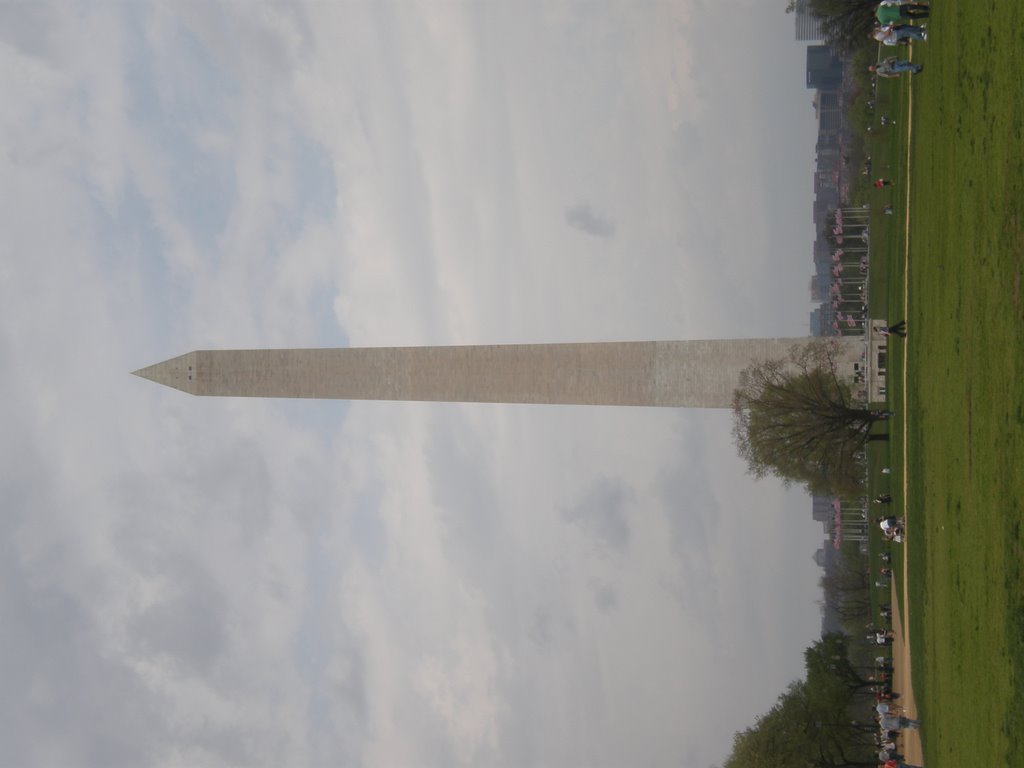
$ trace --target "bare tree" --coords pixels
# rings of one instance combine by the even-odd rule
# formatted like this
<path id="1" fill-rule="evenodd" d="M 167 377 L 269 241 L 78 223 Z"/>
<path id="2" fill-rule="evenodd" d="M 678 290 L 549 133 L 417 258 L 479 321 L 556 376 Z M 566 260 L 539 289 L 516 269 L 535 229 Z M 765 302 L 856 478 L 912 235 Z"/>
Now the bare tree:
<path id="1" fill-rule="evenodd" d="M 756 477 L 777 476 L 787 481 L 805 485 L 812 492 L 821 494 L 854 495 L 861 491 L 865 470 L 863 449 L 878 415 L 853 399 L 849 382 L 840 376 L 837 369 L 837 347 L 832 341 L 821 339 L 805 345 L 794 346 L 786 358 L 754 363 L 743 372 L 733 400 L 733 434 L 740 456 L 747 461 L 749 471 Z"/>
<path id="2" fill-rule="evenodd" d="M 868 44 L 868 37 L 876 22 L 874 12 L 878 0 L 810 0 L 810 13 L 821 20 L 821 30 L 824 41 L 838 52 L 850 53 Z"/>

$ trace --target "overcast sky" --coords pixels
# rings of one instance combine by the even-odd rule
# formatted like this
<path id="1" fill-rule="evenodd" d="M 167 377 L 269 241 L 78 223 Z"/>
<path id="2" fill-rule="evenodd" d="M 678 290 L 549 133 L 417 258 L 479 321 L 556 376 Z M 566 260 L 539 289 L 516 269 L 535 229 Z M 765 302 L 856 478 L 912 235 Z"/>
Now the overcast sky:
<path id="1" fill-rule="evenodd" d="M 749 724 L 802 669 L 802 650 L 820 632 L 814 554 L 822 535 L 804 494 L 747 478 L 729 439 L 729 413 L 610 408 L 251 401 L 194 398 L 131 376 L 127 372 L 195 348 L 528 342 L 803 335 L 808 328 L 814 114 L 804 82 L 804 54 L 782 0 L 267 3 L 0 2 L 0 364 L 4 375 L 0 552 L 0 742 L 7 766 L 676 766 L 705 768 L 728 753 L 732 732 Z"/>

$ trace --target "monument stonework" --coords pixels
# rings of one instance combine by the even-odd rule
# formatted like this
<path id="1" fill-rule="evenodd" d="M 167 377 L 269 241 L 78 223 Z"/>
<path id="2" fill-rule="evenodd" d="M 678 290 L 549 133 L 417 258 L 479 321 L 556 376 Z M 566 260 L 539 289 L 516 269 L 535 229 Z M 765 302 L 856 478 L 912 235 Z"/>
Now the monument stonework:
<path id="1" fill-rule="evenodd" d="M 794 345 L 807 344 L 811 338 L 765 338 L 755 339 L 456 346 L 253 350 L 199 350 L 135 371 L 136 375 L 195 395 L 214 396 L 558 404 L 716 408 L 730 408 L 741 371 L 753 362 L 785 357 Z M 864 341 L 850 337 L 836 338 L 838 364 L 851 368 L 861 357 Z"/>

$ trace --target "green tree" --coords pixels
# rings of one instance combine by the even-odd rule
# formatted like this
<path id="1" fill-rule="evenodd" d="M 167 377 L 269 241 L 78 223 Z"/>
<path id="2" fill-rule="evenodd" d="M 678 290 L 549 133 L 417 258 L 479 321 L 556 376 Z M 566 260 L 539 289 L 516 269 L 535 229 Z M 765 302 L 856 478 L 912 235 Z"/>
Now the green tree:
<path id="1" fill-rule="evenodd" d="M 733 401 L 733 434 L 740 456 L 747 461 L 749 471 L 757 478 L 773 475 L 806 486 L 812 493 L 854 496 L 861 492 L 865 473 L 864 444 L 871 438 L 871 427 L 880 417 L 863 405 L 854 402 L 849 383 L 837 373 L 836 344 L 822 338 L 809 344 L 794 346 L 787 358 L 756 363 L 743 370 Z"/>
<path id="2" fill-rule="evenodd" d="M 819 581 L 823 591 L 825 604 L 844 620 L 858 619 L 863 620 L 871 615 L 871 596 L 870 591 L 871 581 L 863 558 L 855 558 L 843 557 L 825 572 Z"/>
<path id="3" fill-rule="evenodd" d="M 856 694 L 866 691 L 877 682 L 873 678 L 863 677 L 850 659 L 846 635 L 835 633 L 827 633 L 805 650 L 805 666 L 807 674 L 807 686 L 817 694 L 823 696 L 821 703 L 829 706 L 840 704 L 844 708 L 850 704 Z"/>
<path id="4" fill-rule="evenodd" d="M 877 762 L 872 759 L 870 743 L 871 737 L 863 728 L 850 722 L 844 703 L 850 699 L 840 686 L 835 688 L 835 701 L 826 701 L 821 693 L 813 693 L 809 682 L 797 681 L 790 684 L 769 711 L 757 719 L 755 725 L 735 734 L 732 751 L 722 768 L 835 768 L 839 766 L 874 766 Z"/>
<path id="5" fill-rule="evenodd" d="M 850 385 L 837 371 L 837 348 L 834 342 L 821 338 L 809 344 L 795 346 L 785 358 L 757 362 L 742 372 L 732 402 L 733 423 L 732 432 L 739 454 L 755 477 L 777 476 L 784 480 L 803 484 L 814 494 L 858 495 L 862 489 L 865 468 L 863 450 L 872 426 L 881 417 L 853 399 Z"/>
<path id="6" fill-rule="evenodd" d="M 863 593 L 851 594 L 844 594 L 829 590 L 826 585 L 828 577 L 823 577 L 821 581 L 824 591 L 824 603 L 826 607 L 834 612 L 842 621 L 844 626 L 852 622 L 861 621 L 870 618 L 872 606 L 869 593 L 866 589 Z"/>
<path id="7" fill-rule="evenodd" d="M 732 752 L 722 768 L 815 768 L 817 753 L 813 732 L 808 726 L 813 720 L 809 707 L 805 683 L 797 681 L 790 684 L 769 711 L 757 719 L 755 725 L 735 734 Z"/>

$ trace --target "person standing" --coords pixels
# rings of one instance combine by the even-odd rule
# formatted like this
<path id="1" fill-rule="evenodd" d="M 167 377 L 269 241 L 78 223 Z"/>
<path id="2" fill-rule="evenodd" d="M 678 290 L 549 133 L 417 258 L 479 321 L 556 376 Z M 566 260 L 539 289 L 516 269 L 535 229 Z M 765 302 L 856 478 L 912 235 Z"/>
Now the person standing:
<path id="1" fill-rule="evenodd" d="M 927 30 L 922 27 L 915 26 L 907 23 L 897 24 L 891 26 L 891 34 L 894 36 L 897 43 L 914 40 L 923 41 L 927 40 Z M 891 45 L 894 43 L 887 43 Z"/>
<path id="2" fill-rule="evenodd" d="M 924 3 L 908 2 L 899 2 L 899 0 L 882 0 L 876 10 L 876 17 L 880 24 L 884 25 L 893 24 L 902 20 L 929 17 L 930 6 Z"/>
<path id="3" fill-rule="evenodd" d="M 889 334 L 893 334 L 902 337 L 906 337 L 906 320 L 902 320 L 897 323 L 888 327 L 887 330 Z"/>
<path id="4" fill-rule="evenodd" d="M 924 68 L 922 64 L 918 64 L 907 60 L 899 59 L 896 56 L 888 57 L 878 64 L 869 66 L 868 70 L 879 76 L 888 78 L 897 77 L 904 73 L 916 74 L 921 72 Z"/>
<path id="5" fill-rule="evenodd" d="M 906 320 L 902 320 L 898 323 L 888 327 L 878 326 L 874 326 L 874 331 L 884 337 L 894 335 L 906 338 Z"/>
<path id="6" fill-rule="evenodd" d="M 893 731 L 907 728 L 917 730 L 920 728 L 920 721 L 902 716 L 891 714 L 884 714 L 879 717 L 879 724 L 881 728 L 887 731 Z"/>
<path id="7" fill-rule="evenodd" d="M 896 24 L 876 28 L 870 37 L 888 46 L 894 46 L 900 44 L 906 44 L 913 40 L 922 41 L 927 40 L 927 31 L 922 28 L 913 26 L 912 24 Z"/>

